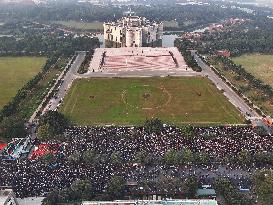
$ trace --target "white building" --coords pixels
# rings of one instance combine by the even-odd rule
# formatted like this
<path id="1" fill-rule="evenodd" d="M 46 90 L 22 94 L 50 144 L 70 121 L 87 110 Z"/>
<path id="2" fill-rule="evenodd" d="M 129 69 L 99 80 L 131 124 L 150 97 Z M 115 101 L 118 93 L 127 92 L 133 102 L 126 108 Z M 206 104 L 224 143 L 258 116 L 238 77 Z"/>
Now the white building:
<path id="1" fill-rule="evenodd" d="M 112 43 L 114 47 L 138 47 L 155 45 L 158 42 L 162 40 L 163 32 L 163 22 L 156 23 L 158 22 L 151 22 L 144 17 L 143 17 L 129 15 L 122 18 L 116 22 L 109 22 L 103 24 L 104 28 L 104 38 L 106 42 Z"/>

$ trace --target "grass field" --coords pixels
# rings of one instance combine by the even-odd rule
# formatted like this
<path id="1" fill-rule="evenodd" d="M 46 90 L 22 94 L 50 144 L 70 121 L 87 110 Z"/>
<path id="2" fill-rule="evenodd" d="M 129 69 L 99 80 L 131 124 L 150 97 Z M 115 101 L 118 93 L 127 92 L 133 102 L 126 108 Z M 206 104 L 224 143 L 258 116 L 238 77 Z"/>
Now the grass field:
<path id="1" fill-rule="evenodd" d="M 67 27 L 80 30 L 103 30 L 103 23 L 101 22 L 86 22 L 70 21 L 58 21 L 54 22 L 54 23 L 62 25 L 66 27 Z"/>
<path id="2" fill-rule="evenodd" d="M 0 109 L 11 100 L 11 98 L 15 96 L 18 90 L 18 89 L 22 88 L 27 81 L 28 81 L 39 72 L 46 61 L 46 58 L 42 57 L 0 57 Z"/>
<path id="3" fill-rule="evenodd" d="M 147 119 L 158 117 L 166 123 L 181 125 L 185 123 L 210 124 L 241 123 L 245 121 L 236 109 L 208 79 L 196 77 L 191 78 L 186 77 L 184 78 L 114 78 L 110 79 L 102 78 L 83 79 L 75 81 L 64 101 L 61 111 L 75 123 L 79 125 L 100 125 L 104 124 L 127 125 L 137 125 L 142 123 Z"/>
<path id="4" fill-rule="evenodd" d="M 256 77 L 261 80 L 266 84 L 268 84 L 272 86 L 273 88 L 273 55 L 269 55 L 251 54 L 246 54 L 248 55 L 243 55 L 239 57 L 232 58 L 232 59 L 235 63 L 243 66 L 248 72 L 252 74 Z"/>

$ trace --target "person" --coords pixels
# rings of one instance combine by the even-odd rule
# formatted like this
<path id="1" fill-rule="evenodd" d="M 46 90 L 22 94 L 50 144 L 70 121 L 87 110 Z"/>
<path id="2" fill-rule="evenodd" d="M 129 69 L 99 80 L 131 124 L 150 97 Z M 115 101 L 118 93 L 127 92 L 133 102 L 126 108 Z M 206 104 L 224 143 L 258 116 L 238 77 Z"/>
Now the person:
<path id="1" fill-rule="evenodd" d="M 200 184 L 211 184 L 217 177 L 228 177 L 235 184 L 239 186 L 249 183 L 253 170 L 272 167 L 272 164 L 261 163 L 254 163 L 246 165 L 238 163 L 227 163 L 225 159 L 238 155 L 244 150 L 252 157 L 259 153 L 265 153 L 272 154 L 273 140 L 271 135 L 261 136 L 254 132 L 253 128 L 249 127 L 231 126 L 207 127 L 198 127 L 194 128 L 192 133 L 193 139 L 188 137 L 187 133 L 182 129 L 177 127 L 164 125 L 160 133 L 147 133 L 143 127 L 90 127 L 86 126 L 80 127 L 75 126 L 67 128 L 64 141 L 51 140 L 46 142 L 40 142 L 56 148 L 54 151 L 43 157 L 31 159 L 21 159 L 17 161 L 8 161 L 0 160 L 0 186 L 12 186 L 17 197 L 44 196 L 54 188 L 58 187 L 60 189 L 69 187 L 76 180 L 90 180 L 94 186 L 97 194 L 102 193 L 105 188 L 107 183 L 112 176 L 121 176 L 128 181 L 134 181 L 141 182 L 146 180 L 155 181 L 163 174 L 166 176 L 176 177 L 183 181 L 192 176 L 194 171 Z M 191 162 L 186 164 L 175 163 L 171 165 L 164 162 L 167 153 L 174 149 L 179 156 L 179 159 L 183 158 L 183 151 L 186 150 L 194 156 L 199 156 L 199 154 L 208 153 L 208 163 L 201 164 L 193 158 Z M 143 154 L 145 156 L 144 160 L 140 159 Z M 156 189 L 155 186 L 150 189 Z"/>

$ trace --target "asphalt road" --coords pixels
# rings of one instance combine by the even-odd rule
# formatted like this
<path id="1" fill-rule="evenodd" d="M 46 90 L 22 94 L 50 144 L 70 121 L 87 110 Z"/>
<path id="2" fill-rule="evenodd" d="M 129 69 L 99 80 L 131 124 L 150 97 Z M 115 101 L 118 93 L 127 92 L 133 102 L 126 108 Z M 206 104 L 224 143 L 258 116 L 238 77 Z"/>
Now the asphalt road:
<path id="1" fill-rule="evenodd" d="M 78 52 L 78 54 L 75 60 L 71 66 L 68 71 L 65 75 L 63 79 L 63 81 L 58 90 L 58 92 L 48 103 L 44 109 L 42 113 L 43 114 L 48 111 L 51 110 L 56 110 L 63 100 L 63 99 L 69 90 L 73 82 L 77 77 L 77 72 L 80 66 L 84 60 L 86 55 L 86 52 Z"/>

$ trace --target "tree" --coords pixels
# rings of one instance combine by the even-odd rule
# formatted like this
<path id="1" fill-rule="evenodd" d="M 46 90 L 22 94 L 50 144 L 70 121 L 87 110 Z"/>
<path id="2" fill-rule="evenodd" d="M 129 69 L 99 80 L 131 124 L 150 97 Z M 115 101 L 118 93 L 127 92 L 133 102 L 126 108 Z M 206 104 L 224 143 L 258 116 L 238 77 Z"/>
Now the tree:
<path id="1" fill-rule="evenodd" d="M 57 189 L 55 189 L 51 191 L 43 201 L 42 204 L 45 205 L 56 205 L 58 203 L 59 199 L 59 193 Z"/>
<path id="2" fill-rule="evenodd" d="M 74 201 L 91 200 L 94 196 L 94 189 L 90 181 L 86 180 L 77 180 L 73 182 L 70 188 L 72 190 L 71 193 L 72 194 L 74 194 L 71 197 L 73 200 Z"/>
<path id="3" fill-rule="evenodd" d="M 186 197 L 193 198 L 194 198 L 196 191 L 198 187 L 198 182 L 196 177 L 194 176 L 187 178 L 184 184 L 184 193 L 188 196 Z"/>
<path id="4" fill-rule="evenodd" d="M 47 140 L 51 139 L 53 136 L 54 135 L 49 124 L 47 123 L 48 124 L 44 124 L 38 127 L 37 131 L 37 135 L 39 139 L 44 140 L 44 141 Z"/>
<path id="5" fill-rule="evenodd" d="M 177 151 L 172 149 L 168 151 L 167 151 L 164 156 L 164 160 L 167 165 L 177 165 L 179 162 L 179 156 Z"/>
<path id="6" fill-rule="evenodd" d="M 194 137 L 194 127 L 190 125 L 186 125 L 188 126 L 183 126 L 181 129 L 183 135 L 185 136 L 190 140 L 192 140 Z"/>
<path id="7" fill-rule="evenodd" d="M 240 164 L 245 165 L 249 165 L 251 162 L 251 158 L 250 154 L 247 150 L 244 150 L 240 151 L 237 158 Z"/>
<path id="8" fill-rule="evenodd" d="M 20 117 L 14 116 L 9 116 L 11 117 L 6 117 L 1 121 L 0 126 L 0 136 L 4 138 L 9 140 L 13 138 L 21 138 L 26 136 L 26 132 L 24 124 L 24 120 Z"/>
<path id="9" fill-rule="evenodd" d="M 228 179 L 222 179 L 220 178 L 215 181 L 214 185 L 216 189 L 216 192 L 222 195 L 223 195 L 224 199 L 226 200 L 227 204 L 236 205 L 253 205 L 254 203 L 247 197 L 244 194 L 240 193 L 238 189 L 234 186 L 231 183 Z"/>
<path id="10" fill-rule="evenodd" d="M 88 164 L 92 164 L 95 163 L 96 158 L 96 154 L 94 150 L 88 150 L 84 152 L 83 155 L 83 161 Z"/>
<path id="11" fill-rule="evenodd" d="M 126 182 L 124 178 L 119 176 L 113 176 L 108 182 L 106 188 L 106 192 L 108 196 L 111 200 L 115 200 L 120 199 L 124 196 L 125 186 L 126 186 Z"/>
<path id="12" fill-rule="evenodd" d="M 147 133 L 154 133 L 159 134 L 163 129 L 163 123 L 157 118 L 149 120 L 147 120 L 145 121 L 144 128 Z"/>
<path id="13" fill-rule="evenodd" d="M 193 161 L 193 154 L 191 150 L 186 148 L 184 148 L 182 152 L 181 163 L 182 164 L 191 164 Z"/>
<path id="14" fill-rule="evenodd" d="M 134 162 L 139 163 L 143 163 L 141 164 L 147 165 L 151 164 L 153 160 L 154 161 L 155 160 L 152 155 L 148 153 L 145 151 L 140 151 L 135 154 Z"/>
<path id="15" fill-rule="evenodd" d="M 194 158 L 195 158 L 195 162 L 198 164 L 207 164 L 209 161 L 209 156 L 207 152 L 202 151 L 200 152 L 195 153 Z"/>
<path id="16" fill-rule="evenodd" d="M 156 187 L 158 187 L 158 191 L 159 191 L 161 195 L 168 197 L 174 197 L 180 194 L 182 192 L 180 191 L 182 184 L 180 179 L 176 177 L 175 177 L 160 175 L 156 183 Z"/>
<path id="17" fill-rule="evenodd" d="M 94 188 L 89 180 L 77 180 L 73 182 L 69 188 L 66 188 L 59 191 L 56 189 L 52 190 L 43 201 L 43 205 L 54 205 L 63 203 L 76 202 L 82 201 L 85 200 L 92 200 L 95 196 L 94 192 Z"/>
<path id="18" fill-rule="evenodd" d="M 42 137 L 48 137 L 49 135 L 53 137 L 54 136 L 62 134 L 65 130 L 70 124 L 69 120 L 62 114 L 56 111 L 49 111 L 44 115 L 42 116 L 39 122 L 38 133 Z"/>
<path id="19" fill-rule="evenodd" d="M 267 135 L 267 132 L 264 127 L 255 127 L 254 129 L 255 133 L 259 134 L 257 135 L 263 136 Z"/>
<path id="20" fill-rule="evenodd" d="M 254 179 L 255 185 L 254 187 L 257 193 L 259 201 L 264 205 L 271 205 L 273 200 L 273 171 L 269 170 L 265 170 L 267 171 L 260 171 L 256 173 L 255 172 Z"/>
<path id="21" fill-rule="evenodd" d="M 256 163 L 257 164 L 263 166 L 268 164 L 271 165 L 273 164 L 273 154 L 268 152 L 257 152 L 256 154 L 255 152 L 254 159 Z"/>
<path id="22" fill-rule="evenodd" d="M 116 165 L 123 163 L 122 162 L 122 158 L 120 153 L 118 152 L 113 152 L 110 157 L 111 163 L 115 164 Z"/>
<path id="23" fill-rule="evenodd" d="M 79 151 L 75 151 L 73 154 L 68 157 L 68 161 L 71 163 L 78 163 L 81 159 L 81 153 Z"/>

